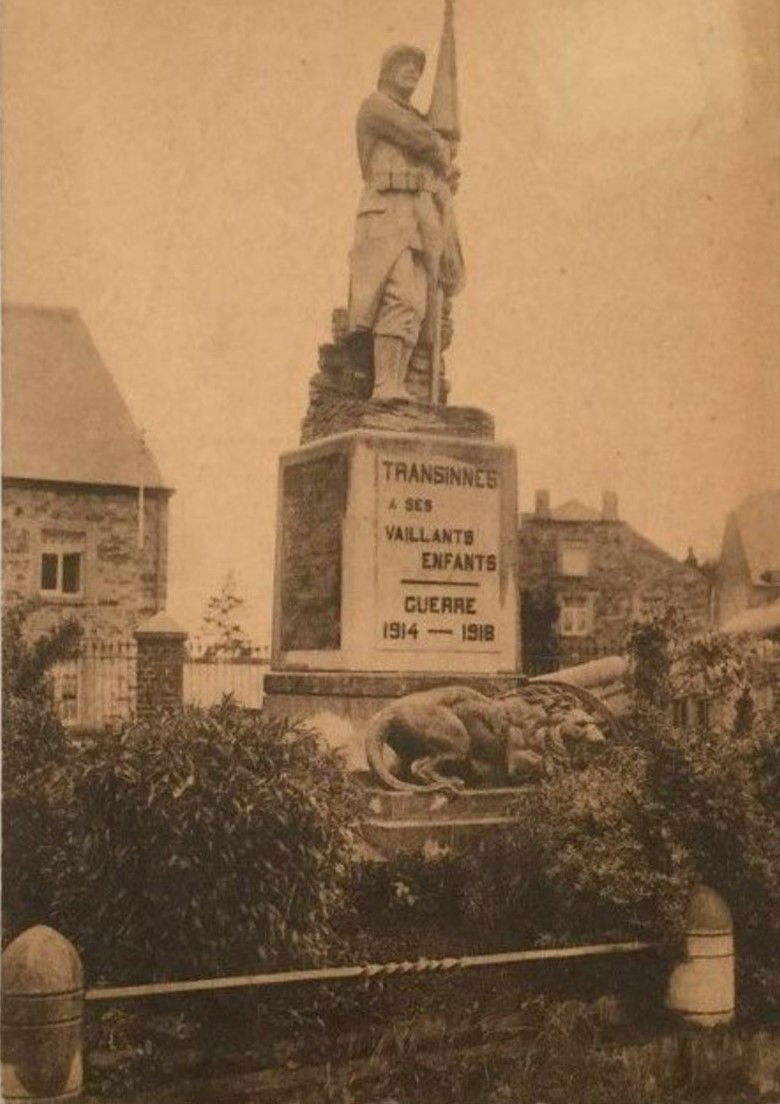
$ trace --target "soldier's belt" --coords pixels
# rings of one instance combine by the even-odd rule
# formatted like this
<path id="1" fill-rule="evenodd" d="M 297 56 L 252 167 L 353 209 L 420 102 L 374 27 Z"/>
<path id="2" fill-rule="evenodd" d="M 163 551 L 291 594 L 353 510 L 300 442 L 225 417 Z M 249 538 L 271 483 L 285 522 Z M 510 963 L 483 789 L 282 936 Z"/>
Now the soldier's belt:
<path id="1" fill-rule="evenodd" d="M 428 174 L 424 172 L 411 170 L 381 172 L 372 174 L 369 180 L 370 186 L 377 191 L 382 192 L 389 191 L 418 192 L 422 191 L 429 192 L 434 191 Z"/>

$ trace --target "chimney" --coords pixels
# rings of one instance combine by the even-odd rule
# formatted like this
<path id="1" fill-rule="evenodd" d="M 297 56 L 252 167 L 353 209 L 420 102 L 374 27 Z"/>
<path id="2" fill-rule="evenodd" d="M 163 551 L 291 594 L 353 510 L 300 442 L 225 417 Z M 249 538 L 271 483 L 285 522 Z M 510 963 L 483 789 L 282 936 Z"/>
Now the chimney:
<path id="1" fill-rule="evenodd" d="M 549 490 L 544 489 L 535 491 L 535 516 L 541 518 L 548 518 L 551 516 L 550 503 L 550 494 Z"/>
<path id="2" fill-rule="evenodd" d="M 612 491 L 605 491 L 603 495 L 602 516 L 602 520 L 607 521 L 615 521 L 619 520 L 618 515 L 618 497 L 616 493 Z"/>

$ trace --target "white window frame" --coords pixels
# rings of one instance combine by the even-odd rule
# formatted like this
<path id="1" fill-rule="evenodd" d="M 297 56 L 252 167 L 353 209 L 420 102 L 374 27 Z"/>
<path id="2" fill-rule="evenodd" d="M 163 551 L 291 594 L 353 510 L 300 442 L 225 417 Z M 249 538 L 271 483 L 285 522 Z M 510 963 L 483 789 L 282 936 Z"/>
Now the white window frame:
<path id="1" fill-rule="evenodd" d="M 594 630 L 594 616 L 592 596 L 588 595 L 564 595 L 560 597 L 559 632 L 560 636 L 566 638 L 581 638 L 591 636 Z"/>
<path id="2" fill-rule="evenodd" d="M 569 577 L 583 578 L 588 576 L 590 572 L 590 547 L 587 541 L 568 538 L 561 540 L 559 544 L 559 568 L 560 574 Z M 575 562 L 572 562 L 571 556 L 575 558 Z"/>
<path id="3" fill-rule="evenodd" d="M 78 600 L 83 598 L 85 594 L 86 546 L 85 534 L 77 534 L 58 536 L 44 532 L 42 533 L 38 566 L 38 591 L 43 598 L 54 598 L 68 600 Z M 64 580 L 64 559 L 66 555 L 79 555 L 79 585 L 77 590 L 65 590 L 63 586 Z M 43 565 L 45 556 L 56 556 L 56 586 L 52 588 L 43 587 Z"/>

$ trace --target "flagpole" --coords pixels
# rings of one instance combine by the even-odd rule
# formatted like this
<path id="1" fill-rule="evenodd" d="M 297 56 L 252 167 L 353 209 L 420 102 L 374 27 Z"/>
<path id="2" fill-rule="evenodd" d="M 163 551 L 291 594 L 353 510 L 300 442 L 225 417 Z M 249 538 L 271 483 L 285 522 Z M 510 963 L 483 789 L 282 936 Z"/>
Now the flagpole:
<path id="1" fill-rule="evenodd" d="M 454 157 L 461 136 L 459 120 L 456 52 L 454 26 L 454 0 L 444 0 L 444 16 L 430 105 L 426 118 L 430 125 L 448 141 Z M 442 349 L 442 320 L 444 293 L 438 276 L 433 298 L 434 309 L 430 380 L 430 402 L 435 403 L 440 381 Z M 460 253 L 452 208 L 452 187 L 447 183 L 448 194 L 441 214 L 443 225 L 447 225 L 460 258 Z"/>
<path id="2" fill-rule="evenodd" d="M 434 324 L 431 360 L 429 400 L 433 405 L 437 400 L 437 393 L 441 368 L 442 346 L 442 330 L 443 292 L 441 286 L 437 284 L 434 297 Z"/>
<path id="3" fill-rule="evenodd" d="M 139 469 L 137 535 L 137 547 L 139 551 L 143 551 L 145 540 L 145 463 L 146 454 L 145 431 L 142 427 L 139 433 L 138 467 Z"/>

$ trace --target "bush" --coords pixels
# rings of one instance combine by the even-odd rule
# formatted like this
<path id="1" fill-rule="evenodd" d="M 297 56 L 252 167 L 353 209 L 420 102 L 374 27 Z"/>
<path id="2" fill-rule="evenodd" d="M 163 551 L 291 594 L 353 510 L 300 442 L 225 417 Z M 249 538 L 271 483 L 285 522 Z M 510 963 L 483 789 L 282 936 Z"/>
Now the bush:
<path id="1" fill-rule="evenodd" d="M 614 749 L 600 763 L 575 774 L 565 773 L 550 777 L 528 792 L 515 810 L 516 821 L 494 839 L 485 839 L 473 856 L 467 907 L 476 919 L 480 917 L 532 944 L 560 945 L 631 938 L 671 938 L 678 930 L 693 877 L 680 850 L 646 789 L 646 764 L 640 754 L 627 749 Z"/>
<path id="2" fill-rule="evenodd" d="M 353 907 L 352 922 L 346 930 L 354 960 L 387 961 L 446 956 L 473 951 L 478 941 L 465 920 L 462 908 L 465 868 L 464 855 L 430 845 L 425 851 L 399 854 L 383 862 L 368 861 L 356 864 L 351 892 Z"/>
<path id="3" fill-rule="evenodd" d="M 83 953 L 90 981 L 128 982 L 257 971 L 271 967 L 320 961 L 338 941 L 338 921 L 346 908 L 357 798 L 336 754 L 321 750 L 312 731 L 245 711 L 227 701 L 209 710 L 190 708 L 126 726 L 119 734 L 101 734 L 51 770 L 46 782 L 55 842 L 41 872 L 46 888 L 47 921 L 73 940 Z"/>
<path id="4" fill-rule="evenodd" d="M 28 639 L 25 622 L 35 606 L 19 605 L 3 611 L 2 717 L 3 721 L 2 756 L 3 799 L 2 816 L 3 933 L 6 940 L 32 924 L 48 922 L 47 901 L 42 874 L 51 856 L 57 837 L 57 830 L 52 818 L 48 784 L 51 771 L 65 759 L 67 748 L 67 735 L 56 713 L 49 674 L 52 664 L 73 656 L 81 631 L 77 624 L 69 619 L 35 640 Z"/>
<path id="5" fill-rule="evenodd" d="M 670 835 L 696 877 L 719 892 L 730 907 L 734 921 L 739 970 L 741 1009 L 780 1012 L 780 963 L 776 955 L 780 940 L 780 804 L 777 799 L 777 780 L 780 775 L 780 718 L 755 718 L 748 732 L 740 736 L 729 730 L 679 730 L 667 725 L 659 729 L 657 747 L 650 762 L 648 784 L 658 806 L 663 808 Z"/>
<path id="6" fill-rule="evenodd" d="M 56 714 L 49 676 L 50 669 L 57 662 L 74 656 L 81 632 L 77 623 L 67 619 L 37 639 L 31 640 L 25 635 L 25 622 L 35 606 L 22 604 L 5 610 L 2 617 L 3 652 L 2 687 L 3 740 L 2 745 L 4 788 L 6 793 L 18 786 L 25 786 L 27 773 L 46 767 L 64 755 L 67 735 Z"/>
<path id="7" fill-rule="evenodd" d="M 780 1012 L 780 964 L 775 951 L 780 944 L 780 718 L 757 713 L 750 700 L 751 666 L 740 643 L 713 636 L 673 650 L 664 622 L 639 627 L 633 638 L 635 710 L 628 724 L 629 740 L 624 746 L 611 746 L 597 763 L 580 772 L 557 774 L 528 789 L 516 809 L 516 822 L 498 837 L 485 840 L 471 857 L 465 906 L 475 919 L 543 944 L 637 937 L 674 943 L 681 932 L 691 887 L 700 881 L 710 885 L 728 902 L 734 918 L 740 974 L 741 1009 Z M 715 680 L 737 703 L 732 725 L 680 729 L 671 722 L 671 704 L 678 685 L 708 688 Z"/>

